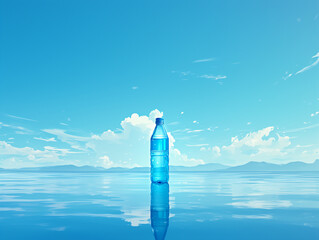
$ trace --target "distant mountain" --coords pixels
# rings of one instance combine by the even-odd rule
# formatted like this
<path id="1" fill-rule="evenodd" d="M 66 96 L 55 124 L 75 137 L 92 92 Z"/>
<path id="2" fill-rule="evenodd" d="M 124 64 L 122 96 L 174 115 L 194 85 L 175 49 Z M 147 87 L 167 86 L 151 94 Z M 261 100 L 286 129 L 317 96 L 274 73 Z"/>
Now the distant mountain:
<path id="1" fill-rule="evenodd" d="M 194 171 L 198 172 L 207 171 L 212 171 L 221 170 L 229 168 L 229 166 L 224 165 L 216 163 L 207 163 L 209 164 L 204 164 L 191 167 L 179 166 L 170 166 L 170 171 Z"/>
<path id="2" fill-rule="evenodd" d="M 64 165 L 57 165 L 57 166 L 37 167 L 28 168 L 14 169 L 1 169 L 0 171 L 10 171 L 19 172 L 96 172 L 105 171 L 106 169 L 100 167 L 86 166 L 65 165 Z"/>
<path id="3" fill-rule="evenodd" d="M 263 162 L 250 162 L 246 164 L 240 166 L 232 167 L 225 170 L 228 171 L 319 171 L 319 160 L 318 158 L 315 162 L 311 163 L 297 162 L 293 162 L 286 164 L 275 164 Z"/>
<path id="4" fill-rule="evenodd" d="M 106 168 L 89 166 L 62 165 L 56 165 L 58 166 L 38 167 L 31 168 L 11 169 L 0 169 L 1 172 L 57 172 L 149 172 L 151 168 L 147 167 L 143 167 L 127 168 L 115 167 L 107 169 Z M 210 164 L 198 165 L 193 167 L 175 166 L 170 166 L 170 171 L 174 172 L 179 171 L 194 171 L 198 172 L 203 171 L 212 171 L 221 170 L 229 167 L 224 165 L 213 163 L 208 163 Z"/>
<path id="5" fill-rule="evenodd" d="M 241 166 L 231 167 L 220 164 L 214 163 L 199 165 L 191 167 L 179 166 L 170 166 L 170 172 L 194 172 L 217 171 L 225 171 L 229 172 L 242 171 L 319 171 L 319 159 L 312 163 L 297 162 L 293 162 L 286 164 L 275 164 L 263 162 L 250 162 Z M 56 166 L 40 167 L 29 168 L 13 169 L 1 169 L 0 167 L 0 172 L 150 172 L 149 167 L 136 167 L 131 169 L 127 168 L 116 167 L 107 169 L 106 168 L 89 166 L 60 165 Z"/>

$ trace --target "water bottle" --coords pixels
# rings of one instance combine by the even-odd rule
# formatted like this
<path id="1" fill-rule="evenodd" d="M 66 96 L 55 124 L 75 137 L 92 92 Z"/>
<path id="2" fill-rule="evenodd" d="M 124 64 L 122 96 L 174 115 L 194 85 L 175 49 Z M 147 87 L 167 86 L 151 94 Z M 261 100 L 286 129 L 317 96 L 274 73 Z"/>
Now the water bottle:
<path id="1" fill-rule="evenodd" d="M 151 224 L 154 236 L 156 240 L 164 240 L 169 224 L 169 187 L 168 183 L 152 183 L 151 186 L 151 205 L 150 209 L 151 219 Z"/>
<path id="2" fill-rule="evenodd" d="M 156 118 L 156 126 L 152 135 L 151 140 L 151 181 L 154 183 L 167 183 L 169 178 L 169 141 L 167 133 L 163 125 L 164 123 L 164 119 L 162 118 Z"/>

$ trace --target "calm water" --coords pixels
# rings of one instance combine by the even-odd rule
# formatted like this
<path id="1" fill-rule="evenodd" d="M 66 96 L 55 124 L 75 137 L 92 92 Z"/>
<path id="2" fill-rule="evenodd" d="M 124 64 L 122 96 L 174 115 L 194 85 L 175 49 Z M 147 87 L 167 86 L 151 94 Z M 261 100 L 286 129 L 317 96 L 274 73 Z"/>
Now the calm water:
<path id="1" fill-rule="evenodd" d="M 272 239 L 295 239 L 306 240 L 319 239 L 319 173 L 314 173 L 214 173 L 172 173 L 169 185 L 150 185 L 148 173 L 107 173 L 4 173 L 0 174 L 0 239 L 46 239 L 155 239 L 154 235 L 159 239 L 227 239 Z"/>

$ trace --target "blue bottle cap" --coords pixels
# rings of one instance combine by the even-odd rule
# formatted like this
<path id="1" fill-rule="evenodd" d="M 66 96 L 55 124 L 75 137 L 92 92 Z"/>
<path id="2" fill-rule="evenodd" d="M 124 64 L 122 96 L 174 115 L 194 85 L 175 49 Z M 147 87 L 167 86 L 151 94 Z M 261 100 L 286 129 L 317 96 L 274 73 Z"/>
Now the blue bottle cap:
<path id="1" fill-rule="evenodd" d="M 162 118 L 156 118 L 156 125 L 163 125 L 164 123 L 164 119 Z"/>

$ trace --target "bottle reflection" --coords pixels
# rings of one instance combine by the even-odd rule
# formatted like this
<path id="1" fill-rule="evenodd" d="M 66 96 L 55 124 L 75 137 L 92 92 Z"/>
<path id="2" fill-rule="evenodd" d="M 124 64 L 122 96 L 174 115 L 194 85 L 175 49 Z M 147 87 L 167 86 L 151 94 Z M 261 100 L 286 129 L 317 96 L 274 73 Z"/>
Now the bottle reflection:
<path id="1" fill-rule="evenodd" d="M 167 183 L 152 183 L 151 186 L 151 224 L 155 239 L 158 240 L 164 240 L 168 228 L 169 222 L 169 184 Z"/>

